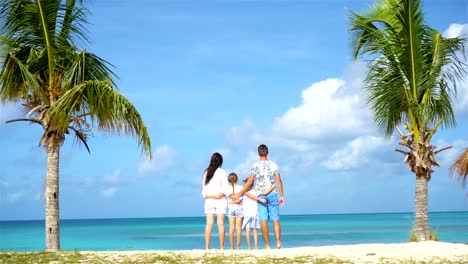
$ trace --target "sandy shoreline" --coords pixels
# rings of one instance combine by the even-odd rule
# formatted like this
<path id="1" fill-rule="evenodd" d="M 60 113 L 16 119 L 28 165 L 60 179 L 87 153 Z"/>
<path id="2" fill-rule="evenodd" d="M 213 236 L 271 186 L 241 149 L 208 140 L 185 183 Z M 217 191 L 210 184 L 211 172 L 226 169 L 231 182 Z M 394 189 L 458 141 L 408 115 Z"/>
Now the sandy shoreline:
<path id="1" fill-rule="evenodd" d="M 236 255 L 240 255 L 252 257 L 293 258 L 305 256 L 324 257 L 336 257 L 358 263 L 371 263 L 378 262 L 383 258 L 387 259 L 400 260 L 430 261 L 436 259 L 444 259 L 458 261 L 461 263 L 468 263 L 468 244 L 450 243 L 429 241 L 427 242 L 391 244 L 369 244 L 347 245 L 325 246 L 290 248 L 252 251 L 244 250 L 237 251 L 227 250 L 222 251 L 218 250 L 212 250 L 208 252 L 203 250 L 192 250 L 170 251 L 159 250 L 143 251 L 105 251 L 101 252 L 89 251 L 81 251 L 82 254 L 98 255 L 107 258 L 119 258 L 119 256 L 132 258 L 132 256 L 150 255 L 154 254 L 163 255 L 169 255 L 173 254 L 185 256 L 193 258 L 202 257 L 207 255 L 228 256 L 232 257 Z"/>

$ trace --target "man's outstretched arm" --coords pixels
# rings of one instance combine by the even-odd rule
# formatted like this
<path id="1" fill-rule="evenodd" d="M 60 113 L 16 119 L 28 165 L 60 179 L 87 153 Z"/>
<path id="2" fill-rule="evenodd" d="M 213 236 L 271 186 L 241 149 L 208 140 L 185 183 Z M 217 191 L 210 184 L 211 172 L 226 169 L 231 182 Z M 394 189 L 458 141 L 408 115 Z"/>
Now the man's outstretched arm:
<path id="1" fill-rule="evenodd" d="M 239 193 L 234 194 L 233 199 L 236 200 L 240 199 L 241 196 L 252 189 L 254 182 L 255 175 L 250 175 L 247 181 L 242 189 Z"/>

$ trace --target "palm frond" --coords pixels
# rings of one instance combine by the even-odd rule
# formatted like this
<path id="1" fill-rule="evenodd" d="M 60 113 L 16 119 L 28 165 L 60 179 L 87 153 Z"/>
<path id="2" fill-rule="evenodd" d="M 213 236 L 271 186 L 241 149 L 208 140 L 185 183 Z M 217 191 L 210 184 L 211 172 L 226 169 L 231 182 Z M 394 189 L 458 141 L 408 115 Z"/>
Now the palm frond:
<path id="1" fill-rule="evenodd" d="M 13 48 L 21 45 L 30 46 L 40 46 L 43 42 L 40 36 L 40 29 L 36 26 L 40 24 L 38 11 L 33 1 L 25 0 L 0 0 L 0 18 L 2 23 L 1 34 L 9 41 L 4 43 Z"/>
<path id="2" fill-rule="evenodd" d="M 112 80 L 115 75 L 110 68 L 112 66 L 106 61 L 95 55 L 84 50 L 79 53 L 72 49 L 68 54 L 64 54 L 64 56 L 68 56 L 67 61 L 68 65 L 64 65 L 64 69 L 63 84 L 64 90 L 68 90 L 69 88 L 84 82 L 86 80 Z M 113 88 L 116 84 L 112 81 Z"/>
<path id="3" fill-rule="evenodd" d="M 92 124 L 96 125 L 100 131 L 118 135 L 129 134 L 136 137 L 139 145 L 146 154 L 151 157 L 151 145 L 149 135 L 146 127 L 140 115 L 133 105 L 121 94 L 111 86 L 111 81 L 87 81 L 74 87 L 65 92 L 55 104 L 51 106 L 50 112 L 51 118 L 59 131 L 65 131 L 70 123 L 70 120 L 73 116 L 82 115 L 90 116 Z"/>
<path id="4" fill-rule="evenodd" d="M 406 64 L 407 71 L 405 71 L 406 77 L 409 81 L 409 89 L 410 87 L 412 97 L 417 97 L 418 88 L 422 82 L 420 73 L 422 68 L 423 61 L 422 60 L 422 41 L 425 30 L 425 25 L 423 21 L 424 18 L 420 1 L 410 0 L 401 0 L 401 4 L 400 7 L 395 14 L 401 26 L 401 31 L 399 35 L 400 39 L 400 43 L 404 45 L 402 52 L 403 58 L 401 62 Z"/>
<path id="5" fill-rule="evenodd" d="M 352 11 L 350 17 L 350 25 L 351 40 L 353 47 L 353 58 L 367 60 L 369 66 L 367 75 L 364 81 L 363 89 L 366 96 L 368 105 L 374 116 L 375 123 L 386 136 L 391 136 L 397 126 L 409 122 L 416 139 L 420 136 L 419 132 L 442 120 L 444 126 L 454 126 L 455 122 L 451 99 L 456 92 L 456 86 L 464 75 L 465 66 L 460 58 L 460 51 L 463 51 L 464 39 L 444 39 L 441 34 L 424 23 L 421 0 L 383 0 L 376 3 L 365 16 Z"/>
<path id="6" fill-rule="evenodd" d="M 455 180 L 461 183 L 464 188 L 465 188 L 468 177 L 468 148 L 464 150 L 464 151 L 461 155 L 457 157 L 451 166 L 449 170 L 450 172 L 450 177 Z"/>
<path id="7" fill-rule="evenodd" d="M 37 81 L 34 75 L 30 73 L 26 66 L 12 54 L 8 54 L 4 62 L 2 71 L 0 73 L 0 100 L 4 102 L 5 101 L 16 101 L 22 98 L 29 96 L 43 100 L 47 100 L 40 85 Z"/>
<path id="8" fill-rule="evenodd" d="M 80 142 L 84 145 L 87 150 L 89 154 L 91 154 L 90 149 L 87 143 L 87 139 L 89 135 L 82 131 L 71 126 L 67 127 L 72 130 L 75 134 L 75 142 Z"/>
<path id="9" fill-rule="evenodd" d="M 76 0 L 68 0 L 63 4 L 61 6 L 61 12 L 62 16 L 60 18 L 59 29 L 58 42 L 62 45 L 68 45 L 73 46 L 78 40 L 82 40 L 84 43 L 89 41 L 85 33 L 86 33 L 85 24 L 87 24 L 86 16 L 88 12 L 86 8 L 81 5 L 77 6 Z M 77 1 L 81 3 L 83 1 Z"/>

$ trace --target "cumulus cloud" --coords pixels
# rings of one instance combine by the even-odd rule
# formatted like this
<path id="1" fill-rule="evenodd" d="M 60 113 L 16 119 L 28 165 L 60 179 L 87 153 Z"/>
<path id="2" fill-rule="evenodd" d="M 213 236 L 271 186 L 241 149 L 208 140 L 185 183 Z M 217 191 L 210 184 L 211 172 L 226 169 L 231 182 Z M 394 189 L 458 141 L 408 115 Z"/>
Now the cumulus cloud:
<path id="1" fill-rule="evenodd" d="M 272 124 L 266 128 L 259 128 L 252 120 L 247 120 L 229 129 L 226 134 L 227 141 L 233 145 L 256 145 L 264 142 L 276 149 L 281 149 L 282 154 L 279 155 L 282 160 L 286 159 L 306 169 L 320 164 L 325 168 L 332 170 L 348 170 L 366 162 L 374 149 L 384 144 L 385 140 L 377 135 L 369 112 L 366 107 L 360 91 L 364 69 L 363 65 L 356 64 L 349 67 L 342 78 L 331 78 L 314 83 L 301 92 L 302 103 L 290 108 L 276 118 Z M 238 170 L 245 170 L 245 165 L 251 161 L 249 157 L 246 161 L 238 165 Z M 285 164 L 284 168 L 288 168 L 288 164 Z"/>
<path id="2" fill-rule="evenodd" d="M 114 187 L 110 187 L 105 189 L 104 188 L 101 192 L 101 195 L 106 198 L 110 198 L 114 196 L 116 194 L 117 190 L 118 189 Z"/>
<path id="3" fill-rule="evenodd" d="M 319 140 L 351 135 L 360 134 L 368 130 L 368 120 L 362 106 L 357 87 L 353 86 L 353 83 L 343 79 L 333 78 L 313 84 L 302 92 L 302 104 L 287 111 L 281 116 L 277 118 L 272 128 L 273 133 L 286 138 L 301 140 Z"/>
<path id="4" fill-rule="evenodd" d="M 454 23 L 456 24 L 451 24 L 448 29 L 447 29 L 443 32 L 443 36 L 446 38 L 453 38 L 461 36 L 465 34 L 466 34 L 467 26 L 468 24 L 458 24 Z"/>
<path id="5" fill-rule="evenodd" d="M 143 177 L 151 175 L 162 175 L 175 165 L 176 160 L 178 156 L 177 152 L 172 148 L 166 145 L 162 146 L 158 147 L 153 151 L 154 157 L 152 161 L 146 160 L 137 164 L 137 171 L 133 173 L 129 173 L 119 168 L 114 168 L 104 175 L 96 176 L 83 176 L 74 178 L 74 181 L 80 189 L 82 191 L 97 190 L 100 195 L 106 198 L 113 197 L 120 188 L 123 188 L 126 183 L 137 181 Z M 0 188 L 2 184 L 0 180 Z"/>
<path id="6" fill-rule="evenodd" d="M 457 114 L 466 114 L 468 111 L 468 77 L 466 74 L 465 77 L 461 82 L 458 88 L 457 95 L 454 101 L 454 108 Z M 443 32 L 443 36 L 447 38 L 452 38 L 461 36 L 467 38 L 468 36 L 468 24 L 451 24 L 448 29 Z M 465 50 L 468 50 L 468 44 L 465 44 Z M 460 58 L 463 58 L 463 55 L 460 54 Z M 466 59 L 464 63 L 468 63 Z M 468 71 L 468 67 L 466 67 L 467 72 Z"/>
<path id="7" fill-rule="evenodd" d="M 226 134 L 227 141 L 232 144 L 256 144 L 262 142 L 272 142 L 277 146 L 300 151 L 311 151 L 315 145 L 320 145 L 325 140 L 334 140 L 345 141 L 364 134 L 368 134 L 374 131 L 372 122 L 361 95 L 360 89 L 362 81 L 364 66 L 360 64 L 355 64 L 348 68 L 343 78 L 331 78 L 314 83 L 302 91 L 302 101 L 300 105 L 292 107 L 276 118 L 272 125 L 266 129 L 259 128 L 250 120 L 246 120 L 238 125 L 231 128 Z"/>
<path id="8" fill-rule="evenodd" d="M 325 160 L 322 164 L 325 168 L 332 170 L 346 170 L 359 167 L 369 162 L 369 158 L 374 151 L 379 150 L 382 146 L 386 146 L 392 144 L 381 137 L 371 136 L 362 136 L 364 137 L 359 137 L 349 142 L 341 149 L 337 150 L 333 152 L 329 159 Z"/>
<path id="9" fill-rule="evenodd" d="M 178 156 L 176 150 L 166 145 L 164 145 L 159 147 L 154 150 L 154 158 L 150 161 L 146 160 L 141 163 L 138 168 L 138 173 L 143 176 L 152 174 L 153 175 L 159 175 L 165 172 L 173 166 L 175 165 L 176 160 Z"/>

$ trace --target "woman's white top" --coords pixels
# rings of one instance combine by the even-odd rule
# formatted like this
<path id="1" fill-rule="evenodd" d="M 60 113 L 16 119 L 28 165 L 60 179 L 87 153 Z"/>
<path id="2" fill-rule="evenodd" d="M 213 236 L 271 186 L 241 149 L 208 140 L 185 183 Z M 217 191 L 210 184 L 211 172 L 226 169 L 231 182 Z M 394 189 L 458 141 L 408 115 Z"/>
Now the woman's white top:
<path id="1" fill-rule="evenodd" d="M 227 178 L 227 174 L 225 170 L 218 167 L 209 183 L 205 185 L 206 175 L 206 170 L 203 177 L 203 181 L 202 196 L 205 197 L 205 195 L 217 195 L 221 193 L 225 193 L 225 190 L 227 190 L 228 183 Z"/>
<path id="2" fill-rule="evenodd" d="M 228 184 L 226 171 L 220 168 L 218 168 L 215 172 L 212 178 L 209 183 L 205 185 L 206 171 L 204 174 L 203 181 L 202 196 L 205 197 L 205 195 L 217 195 L 221 193 L 226 194 L 225 191 Z M 223 198 L 217 199 L 210 198 L 205 200 L 205 212 L 209 208 L 215 208 L 217 214 L 223 213 L 224 214 L 226 210 L 227 206 L 227 201 L 226 196 L 221 197 Z"/>

